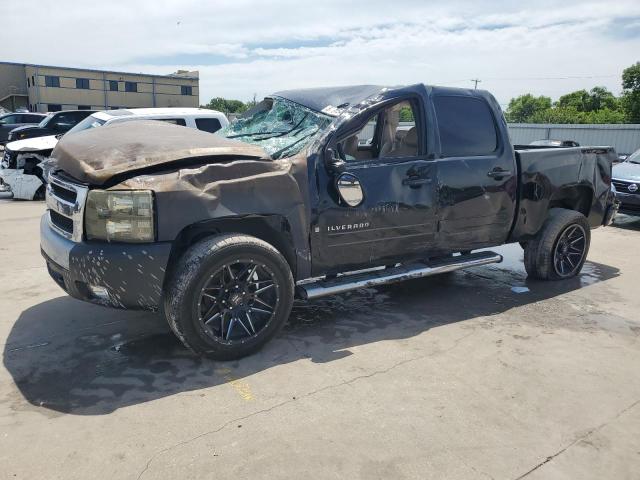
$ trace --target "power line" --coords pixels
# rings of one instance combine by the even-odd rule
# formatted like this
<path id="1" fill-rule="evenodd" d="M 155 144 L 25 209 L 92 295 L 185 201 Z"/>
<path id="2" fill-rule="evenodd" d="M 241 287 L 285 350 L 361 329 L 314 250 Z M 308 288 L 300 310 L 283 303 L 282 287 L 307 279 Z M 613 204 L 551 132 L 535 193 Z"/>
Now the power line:
<path id="1" fill-rule="evenodd" d="M 523 81 L 530 80 L 557 80 L 580 79 L 587 79 L 608 78 L 621 77 L 621 74 L 613 74 L 609 75 L 571 75 L 552 77 L 482 77 L 486 80 L 501 81 L 499 80 L 510 81 L 514 81 L 519 80 Z M 456 80 L 448 80 L 435 83 L 443 83 L 441 84 L 450 83 L 461 83 L 469 81 L 468 79 L 458 79 Z M 472 82 L 476 82 L 476 79 L 471 79 Z M 479 83 L 482 80 L 478 80 Z"/>

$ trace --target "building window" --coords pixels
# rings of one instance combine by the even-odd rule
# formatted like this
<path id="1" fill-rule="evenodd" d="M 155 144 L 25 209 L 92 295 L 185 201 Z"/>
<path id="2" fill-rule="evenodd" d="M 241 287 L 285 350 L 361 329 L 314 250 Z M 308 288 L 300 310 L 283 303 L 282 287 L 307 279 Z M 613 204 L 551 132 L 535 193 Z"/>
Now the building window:
<path id="1" fill-rule="evenodd" d="M 112 91 L 118 91 L 118 81 L 110 80 L 109 81 L 109 90 Z"/>
<path id="2" fill-rule="evenodd" d="M 46 87 L 60 87 L 60 81 L 58 76 L 45 76 L 45 83 Z"/>
<path id="3" fill-rule="evenodd" d="M 28 88 L 30 88 L 31 87 L 30 80 L 31 79 L 27 78 Z"/>
<path id="4" fill-rule="evenodd" d="M 60 111 L 62 110 L 62 106 L 59 104 L 48 104 L 47 107 L 48 111 L 51 112 L 55 112 Z M 56 76 L 55 78 L 57 78 Z"/>
<path id="5" fill-rule="evenodd" d="M 128 92 L 137 92 L 137 83 L 135 82 L 127 82 L 129 81 L 125 82 L 125 91 Z"/>
<path id="6" fill-rule="evenodd" d="M 181 95 L 185 95 L 190 96 L 192 95 L 192 86 L 181 86 Z"/>
<path id="7" fill-rule="evenodd" d="M 89 89 L 90 87 L 89 83 L 89 79 L 83 78 L 77 78 L 76 81 L 76 88 L 79 89 Z"/>
<path id="8" fill-rule="evenodd" d="M 91 106 L 87 105 L 78 105 L 78 110 L 90 110 L 91 108 Z"/>
<path id="9" fill-rule="evenodd" d="M 31 80 L 31 82 L 34 87 L 36 86 L 35 78 L 36 77 L 32 75 Z"/>

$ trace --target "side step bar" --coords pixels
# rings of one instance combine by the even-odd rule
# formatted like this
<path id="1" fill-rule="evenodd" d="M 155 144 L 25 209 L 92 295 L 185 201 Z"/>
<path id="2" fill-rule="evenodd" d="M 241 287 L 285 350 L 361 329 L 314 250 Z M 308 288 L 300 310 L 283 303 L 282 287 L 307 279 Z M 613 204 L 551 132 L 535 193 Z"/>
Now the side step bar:
<path id="1" fill-rule="evenodd" d="M 309 283 L 297 285 L 297 292 L 304 299 L 313 299 L 357 289 L 370 287 L 449 272 L 466 268 L 501 262 L 503 257 L 495 252 L 484 251 L 447 258 L 427 263 L 417 263 L 361 273 L 341 275 L 331 279 L 323 279 Z"/>

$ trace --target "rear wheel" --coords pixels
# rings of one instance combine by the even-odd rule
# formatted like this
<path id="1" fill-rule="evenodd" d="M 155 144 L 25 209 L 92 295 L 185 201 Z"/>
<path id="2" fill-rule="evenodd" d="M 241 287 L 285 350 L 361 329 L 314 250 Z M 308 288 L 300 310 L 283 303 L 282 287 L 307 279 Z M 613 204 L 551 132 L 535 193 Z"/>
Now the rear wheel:
<path id="1" fill-rule="evenodd" d="M 165 310 L 169 325 L 186 346 L 196 353 L 206 355 L 219 360 L 230 360 L 248 355 L 258 350 L 279 331 L 288 318 L 293 301 L 294 283 L 289 266 L 281 254 L 271 245 L 254 237 L 243 235 L 223 235 L 204 240 L 190 248 L 181 259 L 168 285 L 165 301 Z"/>
<path id="2" fill-rule="evenodd" d="M 528 241 L 525 245 L 525 269 L 530 277 L 545 280 L 557 280 L 570 278 L 578 274 L 582 268 L 586 259 L 590 244 L 590 229 L 587 219 L 579 212 L 563 209 L 552 209 L 546 222 L 542 229 L 533 240 Z"/>

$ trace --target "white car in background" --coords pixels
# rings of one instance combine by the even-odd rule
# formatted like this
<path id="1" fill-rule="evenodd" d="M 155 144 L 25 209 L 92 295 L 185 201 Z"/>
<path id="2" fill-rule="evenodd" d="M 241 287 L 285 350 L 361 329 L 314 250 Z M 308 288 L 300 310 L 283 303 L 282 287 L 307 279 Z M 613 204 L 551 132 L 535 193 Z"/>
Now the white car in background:
<path id="1" fill-rule="evenodd" d="M 14 199 L 44 199 L 47 170 L 51 167 L 49 157 L 61 135 L 46 136 L 10 142 L 5 147 L 4 154 L 0 163 L 0 192 L 11 192 Z M 229 124 L 227 117 L 221 112 L 213 110 L 196 108 L 140 108 L 136 109 L 123 109 L 104 111 L 94 113 L 80 122 L 64 135 L 70 135 L 80 131 L 112 124 L 140 120 L 156 120 L 205 131 L 213 133 Z"/>

